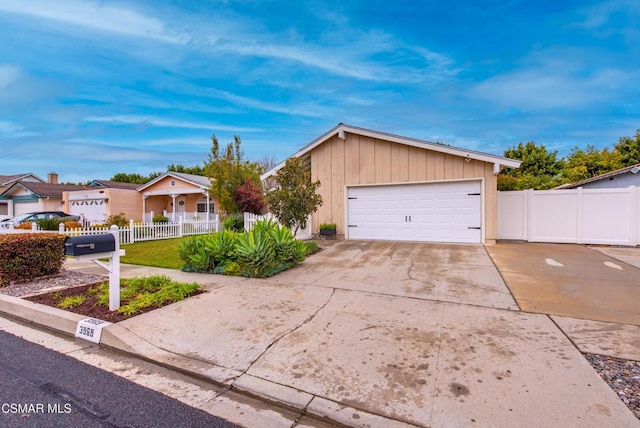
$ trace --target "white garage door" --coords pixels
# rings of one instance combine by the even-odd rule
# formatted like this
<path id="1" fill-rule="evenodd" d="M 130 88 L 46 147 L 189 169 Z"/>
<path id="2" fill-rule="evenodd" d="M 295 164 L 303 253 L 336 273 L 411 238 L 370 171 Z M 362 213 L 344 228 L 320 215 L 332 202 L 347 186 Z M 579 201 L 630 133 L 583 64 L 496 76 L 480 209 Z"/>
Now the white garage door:
<path id="1" fill-rule="evenodd" d="M 457 181 L 434 183 L 349 187 L 348 191 L 347 225 L 349 239 L 399 240 L 411 241 L 469 243 L 482 243 L 481 224 L 481 181 Z"/>
<path id="2" fill-rule="evenodd" d="M 100 224 L 106 222 L 106 209 L 105 198 L 99 199 L 92 199 L 74 200 L 70 201 L 69 214 L 82 217 L 93 224 Z"/>

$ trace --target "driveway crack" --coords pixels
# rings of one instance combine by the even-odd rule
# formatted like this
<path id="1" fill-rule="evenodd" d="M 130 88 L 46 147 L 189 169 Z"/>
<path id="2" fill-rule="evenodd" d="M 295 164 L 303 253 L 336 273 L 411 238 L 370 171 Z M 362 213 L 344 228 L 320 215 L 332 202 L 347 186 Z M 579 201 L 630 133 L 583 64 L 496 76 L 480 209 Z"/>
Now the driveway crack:
<path id="1" fill-rule="evenodd" d="M 245 374 L 252 368 L 255 363 L 259 360 L 274 346 L 285 337 L 295 332 L 309 323 L 316 318 L 319 313 L 329 304 L 336 292 L 336 288 L 333 288 L 331 293 L 327 300 L 313 313 L 301 323 L 295 327 L 287 331 L 277 337 L 265 348 L 263 352 L 258 355 L 247 367 L 242 373 L 241 375 Z"/>

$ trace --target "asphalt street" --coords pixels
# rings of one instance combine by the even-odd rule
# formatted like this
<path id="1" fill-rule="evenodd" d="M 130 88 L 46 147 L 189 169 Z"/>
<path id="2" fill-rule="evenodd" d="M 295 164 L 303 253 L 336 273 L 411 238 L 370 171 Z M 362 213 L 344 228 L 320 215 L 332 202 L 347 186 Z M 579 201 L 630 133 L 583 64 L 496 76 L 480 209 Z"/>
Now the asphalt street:
<path id="1" fill-rule="evenodd" d="M 211 427 L 230 428 L 236 425 L 112 374 L 4 332 L 0 330 L 0 426 L 23 427 Z"/>

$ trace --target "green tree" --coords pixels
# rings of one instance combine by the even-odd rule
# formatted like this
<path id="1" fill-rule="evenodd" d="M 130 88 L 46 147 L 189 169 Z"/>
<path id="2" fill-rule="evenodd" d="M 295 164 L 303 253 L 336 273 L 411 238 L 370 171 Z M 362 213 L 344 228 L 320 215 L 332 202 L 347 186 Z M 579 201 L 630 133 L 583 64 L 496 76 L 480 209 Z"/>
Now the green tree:
<path id="1" fill-rule="evenodd" d="M 206 175 L 204 166 L 197 165 L 190 167 L 185 166 L 181 164 L 171 164 L 167 166 L 167 171 L 176 172 L 195 175 L 204 176 Z"/>
<path id="2" fill-rule="evenodd" d="M 306 169 L 303 161 L 299 158 L 290 158 L 275 176 L 276 187 L 265 195 L 265 201 L 279 222 L 292 230 L 295 237 L 299 228 L 305 228 L 308 216 L 317 210 L 322 204 L 322 197 L 315 192 L 320 185 L 320 180 L 312 182 L 310 170 Z"/>
<path id="3" fill-rule="evenodd" d="M 239 136 L 234 136 L 234 142 L 227 145 L 223 152 L 221 151 L 219 143 L 215 135 L 211 137 L 212 143 L 211 152 L 204 166 L 205 175 L 212 179 L 212 184 L 209 192 L 216 197 L 222 210 L 229 214 L 239 212 L 239 208 L 236 203 L 235 198 L 236 190 L 245 183 L 247 177 L 255 184 L 260 186 L 259 172 L 259 167 L 257 163 L 244 160 L 244 154 L 241 148 L 241 141 Z"/>
<path id="4" fill-rule="evenodd" d="M 571 152 L 564 161 L 564 165 L 562 173 L 564 181 L 569 183 L 579 181 L 619 169 L 623 167 L 622 160 L 622 155 L 616 150 L 611 151 L 607 148 L 600 150 L 596 149 L 593 145 L 587 145 L 585 151 L 577 147 L 573 148 Z"/>
<path id="5" fill-rule="evenodd" d="M 504 168 L 498 178 L 498 190 L 547 189 L 559 184 L 559 175 L 561 171 L 562 163 L 557 158 L 557 151 L 549 152 L 544 145 L 537 145 L 535 142 L 531 141 L 524 144 L 521 141 L 517 146 L 507 148 L 504 152 L 505 157 L 522 161 L 520 168 Z"/>
<path id="6" fill-rule="evenodd" d="M 618 143 L 614 146 L 614 150 L 618 152 L 621 156 L 621 162 L 623 167 L 634 165 L 640 163 L 640 128 L 636 132 L 635 137 L 621 137 Z"/>
<path id="7" fill-rule="evenodd" d="M 110 181 L 129 183 L 144 184 L 161 175 L 161 172 L 154 172 L 147 176 L 144 176 L 140 174 L 134 173 L 118 173 L 113 176 Z"/>

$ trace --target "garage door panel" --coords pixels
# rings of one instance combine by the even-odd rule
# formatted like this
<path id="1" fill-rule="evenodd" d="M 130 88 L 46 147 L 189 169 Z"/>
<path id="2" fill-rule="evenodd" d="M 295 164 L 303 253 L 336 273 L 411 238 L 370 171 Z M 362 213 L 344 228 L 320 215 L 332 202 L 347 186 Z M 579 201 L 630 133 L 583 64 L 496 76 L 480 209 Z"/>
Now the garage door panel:
<path id="1" fill-rule="evenodd" d="M 348 188 L 348 212 L 349 238 L 356 239 L 405 240 L 433 242 L 481 243 L 481 210 L 480 181 L 457 181 L 453 182 L 353 187 Z"/>

